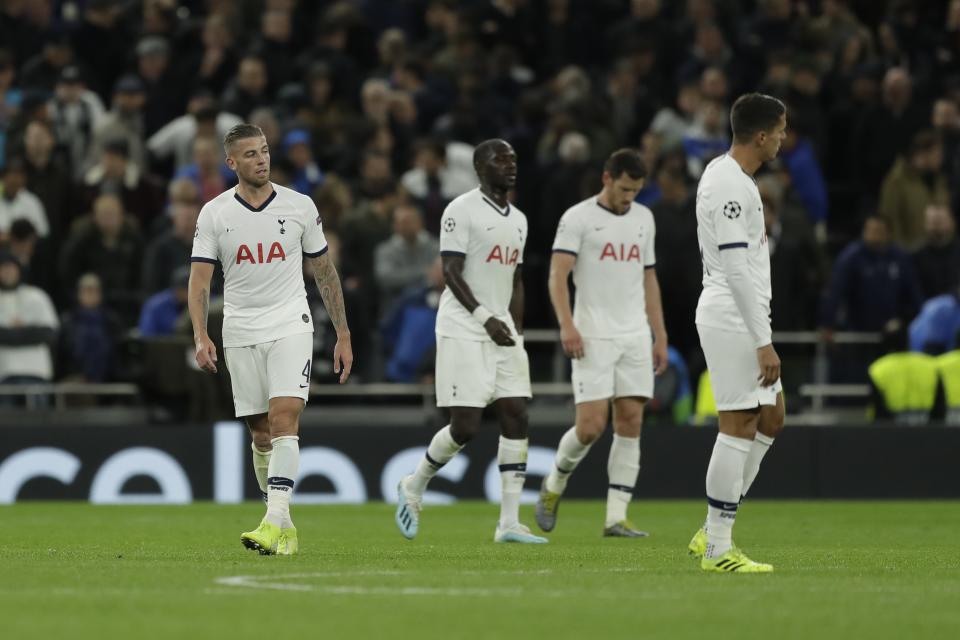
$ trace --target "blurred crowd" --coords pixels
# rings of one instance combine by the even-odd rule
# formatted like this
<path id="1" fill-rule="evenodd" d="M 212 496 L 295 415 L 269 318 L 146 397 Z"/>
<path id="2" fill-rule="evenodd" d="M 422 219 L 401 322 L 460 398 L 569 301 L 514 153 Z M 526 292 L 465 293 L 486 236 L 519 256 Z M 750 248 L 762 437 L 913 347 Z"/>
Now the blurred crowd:
<path id="1" fill-rule="evenodd" d="M 236 182 L 223 163 L 222 135 L 241 120 L 259 124 L 271 145 L 272 179 L 314 198 L 341 273 L 358 362 L 357 379 L 414 381 L 430 373 L 432 329 L 442 279 L 437 260 L 439 219 L 448 201 L 475 186 L 472 147 L 485 138 L 505 137 L 519 153 L 519 181 L 513 200 L 529 217 L 530 233 L 524 264 L 529 327 L 554 327 L 546 290 L 549 253 L 558 219 L 567 207 L 599 191 L 601 162 L 616 148 L 633 145 L 643 151 L 650 177 L 637 199 L 652 208 L 657 222 L 657 265 L 670 341 L 688 362 L 701 360 L 693 319 L 701 278 L 695 222 L 695 184 L 706 163 L 730 146 L 729 107 L 739 94 L 756 89 L 782 98 L 788 106 L 789 131 L 779 159 L 758 176 L 772 257 L 774 330 L 877 331 L 909 336 L 919 350 L 952 349 L 960 323 L 960 244 L 955 233 L 960 197 L 960 0 L 182 0 L 0 0 L 0 381 L 130 379 L 130 341 L 186 335 L 185 288 L 195 221 L 202 204 Z M 329 359 L 334 337 L 320 329 L 316 335 L 317 361 Z M 322 302 L 307 287 L 319 328 L 326 325 Z"/>

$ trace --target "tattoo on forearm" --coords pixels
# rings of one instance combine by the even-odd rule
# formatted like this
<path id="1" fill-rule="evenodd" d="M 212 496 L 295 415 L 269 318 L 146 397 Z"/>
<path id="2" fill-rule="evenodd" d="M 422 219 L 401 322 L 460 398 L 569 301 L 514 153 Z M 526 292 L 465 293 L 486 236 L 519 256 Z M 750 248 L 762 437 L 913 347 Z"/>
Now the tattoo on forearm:
<path id="1" fill-rule="evenodd" d="M 343 294 L 339 277 L 335 266 L 327 253 L 313 260 L 314 274 L 314 280 L 323 301 L 331 322 L 338 333 L 348 330 Z"/>

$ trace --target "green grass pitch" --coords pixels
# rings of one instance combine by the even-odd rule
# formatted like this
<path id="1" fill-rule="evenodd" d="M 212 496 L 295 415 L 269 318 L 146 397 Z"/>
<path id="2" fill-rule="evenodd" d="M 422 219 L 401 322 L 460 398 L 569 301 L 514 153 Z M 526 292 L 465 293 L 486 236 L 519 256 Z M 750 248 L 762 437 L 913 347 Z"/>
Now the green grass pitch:
<path id="1" fill-rule="evenodd" d="M 496 545 L 492 542 L 497 506 L 477 502 L 425 509 L 418 539 L 406 542 L 394 529 L 392 506 L 293 506 L 303 551 L 297 557 L 261 557 L 240 546 L 239 533 L 258 524 L 263 505 L 159 507 L 97 507 L 84 504 L 27 503 L 0 508 L 0 638 L 163 638 L 290 639 L 307 638 L 534 638 L 538 640 L 630 638 L 849 639 L 960 638 L 960 568 L 956 535 L 960 528 L 960 504 L 953 502 L 805 502 L 756 500 L 745 503 L 737 519 L 736 541 L 754 558 L 777 566 L 773 575 L 706 575 L 686 554 L 685 546 L 705 512 L 701 501 L 633 502 L 632 519 L 653 534 L 648 540 L 602 539 L 603 503 L 568 501 L 561 505 L 559 525 L 546 546 Z M 533 526 L 532 507 L 522 508 L 522 520 Z"/>

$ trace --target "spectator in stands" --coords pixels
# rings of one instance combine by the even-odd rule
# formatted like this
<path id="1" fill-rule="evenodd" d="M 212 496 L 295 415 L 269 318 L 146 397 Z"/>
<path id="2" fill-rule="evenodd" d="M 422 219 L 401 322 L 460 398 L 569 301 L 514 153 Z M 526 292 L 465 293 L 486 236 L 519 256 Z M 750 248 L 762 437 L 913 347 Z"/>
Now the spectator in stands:
<path id="1" fill-rule="evenodd" d="M 53 250 L 59 249 L 59 244 L 65 234 L 69 214 L 67 207 L 71 197 L 73 187 L 68 168 L 59 156 L 54 155 L 56 143 L 52 128 L 47 122 L 40 120 L 32 120 L 27 125 L 24 136 L 24 154 L 26 178 L 26 189 L 39 198 L 48 222 Z"/>
<path id="2" fill-rule="evenodd" d="M 913 256 L 923 297 L 925 299 L 955 291 L 960 284 L 960 242 L 956 235 L 956 222 L 948 207 L 944 205 L 930 204 L 925 211 L 925 224 L 926 242 Z"/>
<path id="3" fill-rule="evenodd" d="M 180 168 L 175 174 L 174 179 L 187 179 L 193 181 L 198 191 L 200 203 L 206 203 L 236 184 L 236 174 L 228 168 L 224 162 L 223 148 L 221 141 L 211 136 L 196 137 L 193 141 L 193 162 Z"/>
<path id="4" fill-rule="evenodd" d="M 772 327 L 776 330 L 788 331 L 809 330 L 815 326 L 818 294 L 823 283 L 824 261 L 814 235 L 814 231 L 809 219 L 801 207 L 791 208 L 785 200 L 785 191 L 779 179 L 775 175 L 768 174 L 757 180 L 764 209 L 764 218 L 771 265 L 771 282 L 777 291 L 790 292 L 789 295 L 778 295 L 771 303 L 771 313 Z"/>
<path id="5" fill-rule="evenodd" d="M 159 160 L 173 159 L 174 166 L 177 170 L 193 162 L 194 139 L 204 137 L 212 137 L 222 142 L 227 130 L 243 121 L 234 114 L 222 111 L 212 94 L 206 90 L 200 90 L 193 95 L 187 104 L 187 112 L 169 122 L 150 137 L 146 144 L 148 151 Z"/>
<path id="6" fill-rule="evenodd" d="M 946 180 L 942 172 L 943 148 L 939 139 L 933 131 L 922 131 L 914 136 L 904 157 L 898 159 L 884 181 L 880 195 L 879 214 L 888 221 L 892 240 L 909 251 L 918 250 L 924 239 L 925 212 L 929 204 L 948 205 L 949 197 Z"/>
<path id="7" fill-rule="evenodd" d="M 363 287 L 372 286 L 373 274 L 373 256 L 376 246 L 390 237 L 392 229 L 392 213 L 398 199 L 396 185 L 392 178 L 389 159 L 381 153 L 368 152 L 364 155 L 361 170 L 361 180 L 354 192 L 358 200 L 356 206 L 344 216 L 342 223 L 343 258 L 344 278 L 356 277 L 363 281 Z"/>
<path id="8" fill-rule="evenodd" d="M 164 125 L 183 113 L 185 102 L 185 91 L 187 87 L 187 78 L 181 77 L 181 73 L 172 67 L 169 41 L 164 37 L 157 35 L 148 35 L 140 40 L 136 46 L 137 66 L 138 73 L 143 82 L 146 97 L 143 113 L 144 139 L 152 135 Z"/>
<path id="9" fill-rule="evenodd" d="M 114 194 L 121 198 L 126 212 L 132 215 L 142 229 L 149 229 L 152 221 L 160 211 L 162 204 L 162 192 L 158 183 L 152 176 L 142 174 L 129 160 L 129 147 L 125 139 L 109 140 L 105 145 L 100 161 L 86 173 L 82 187 L 84 194 L 83 202 L 90 208 L 99 195 Z"/>
<path id="10" fill-rule="evenodd" d="M 476 186 L 476 178 L 471 164 L 454 161 L 448 163 L 448 147 L 457 156 L 472 157 L 472 147 L 461 143 L 446 143 L 438 138 L 422 138 L 415 143 L 413 167 L 401 176 L 401 185 L 404 190 L 417 204 L 424 213 L 424 225 L 429 232 L 435 235 L 439 233 L 440 220 L 446 205 L 455 198 Z"/>
<path id="11" fill-rule="evenodd" d="M 196 82 L 200 87 L 218 95 L 222 93 L 235 73 L 238 65 L 233 34 L 224 15 L 218 12 L 212 12 L 205 18 L 201 38 L 202 50 L 193 57 L 188 68 L 196 70 L 197 75 Z"/>
<path id="12" fill-rule="evenodd" d="M 4 49 L 0 49 L 0 170 L 5 164 L 5 153 L 7 146 L 7 133 L 13 122 L 19 110 L 22 97 L 21 91 L 13 86 L 16 70 L 13 57 L 10 52 Z"/>
<path id="13" fill-rule="evenodd" d="M 913 135 L 922 128 L 927 120 L 927 114 L 915 100 L 913 94 L 913 80 L 909 71 L 902 67 L 893 67 L 888 70 L 883 79 L 881 104 L 865 113 L 861 113 L 854 123 L 854 129 L 849 150 L 853 155 L 848 159 L 853 165 L 858 186 L 861 192 L 869 194 L 875 192 L 892 166 L 898 154 L 907 149 Z"/>
<path id="14" fill-rule="evenodd" d="M 50 248 L 38 235 L 32 223 L 25 219 L 21 218 L 13 221 L 8 236 L 7 249 L 14 255 L 21 267 L 21 279 L 23 283 L 39 287 L 49 292 L 53 290 L 53 270 L 51 269 Z"/>
<path id="15" fill-rule="evenodd" d="M 56 84 L 54 97 L 48 107 L 52 125 L 56 132 L 57 137 L 68 150 L 68 156 L 75 176 L 79 177 L 84 171 L 87 152 L 95 130 L 100 124 L 105 114 L 105 110 L 100 98 L 86 87 L 78 67 L 71 65 L 63 68 Z"/>
<path id="16" fill-rule="evenodd" d="M 913 265 L 908 255 L 892 242 L 887 220 L 877 216 L 870 216 L 864 221 L 862 238 L 848 245 L 837 258 L 823 304 L 821 322 L 825 337 L 829 340 L 834 329 L 866 332 L 887 331 L 906 326 L 919 309 L 922 300 Z"/>
<path id="17" fill-rule="evenodd" d="M 182 178 L 172 181 L 168 189 L 169 199 L 168 209 L 171 226 L 148 243 L 145 251 L 142 265 L 143 281 L 143 295 L 147 297 L 156 293 L 168 286 L 172 275 L 178 267 L 189 264 L 191 251 L 198 217 L 201 206 L 196 185 L 192 180 Z"/>
<path id="18" fill-rule="evenodd" d="M 441 259 L 436 255 L 426 273 L 426 284 L 406 290 L 388 310 L 381 325 L 384 349 L 388 359 L 385 370 L 387 380 L 406 383 L 421 381 L 426 374 L 433 371 L 433 356 L 436 344 L 434 331 L 440 296 L 444 288 Z"/>
<path id="19" fill-rule="evenodd" d="M 21 219 L 28 220 L 33 226 L 41 237 L 46 237 L 50 231 L 48 221 L 42 203 L 38 197 L 26 189 L 26 163 L 22 157 L 12 157 L 7 160 L 0 182 L 0 226 L 0 241 L 9 233 L 11 224 L 16 220 Z"/>
<path id="20" fill-rule="evenodd" d="M 125 323 L 132 324 L 139 314 L 140 300 L 140 263 L 142 252 L 142 239 L 135 223 L 125 215 L 122 200 L 115 194 L 103 193 L 94 200 L 92 218 L 78 221 L 67 240 L 60 258 L 60 284 L 66 293 L 73 291 L 79 275 L 90 271 L 99 277 L 103 285 L 105 300 L 110 307 L 117 312 Z"/>
<path id="21" fill-rule="evenodd" d="M 174 271 L 170 278 L 169 287 L 150 296 L 146 301 L 141 311 L 138 326 L 141 335 L 145 338 L 174 335 L 177 321 L 186 308 L 187 302 L 187 290 L 190 274 L 190 267 L 185 263 Z"/>
<path id="22" fill-rule="evenodd" d="M 109 113 L 104 116 L 96 128 L 85 157 L 83 168 L 87 170 L 98 162 L 107 144 L 112 141 L 123 140 L 126 144 L 128 157 L 131 163 L 142 174 L 147 168 L 145 153 L 144 139 L 146 128 L 144 111 L 147 97 L 143 83 L 139 77 L 130 73 L 120 78 L 114 89 L 112 107 Z"/>
<path id="23" fill-rule="evenodd" d="M 954 290 L 947 293 L 930 298 L 924 304 L 919 313 L 909 326 L 909 342 L 911 351 L 919 351 L 933 355 L 937 355 L 957 349 L 958 333 L 960 329 L 960 291 Z"/>
<path id="24" fill-rule="evenodd" d="M 693 124 L 686 132 L 683 138 L 682 145 L 687 158 L 688 172 L 692 178 L 698 179 L 706 166 L 712 159 L 726 152 L 730 146 L 730 142 L 728 134 L 729 125 L 725 117 L 726 111 L 722 103 L 712 100 L 703 100 L 696 113 Z"/>
<path id="25" fill-rule="evenodd" d="M 59 323 L 53 303 L 43 290 L 21 282 L 21 270 L 19 262 L 9 251 L 0 248 L 0 384 L 27 384 L 52 381 L 54 373 L 50 347 L 55 341 Z M 1 395 L 0 403 L 9 404 Z"/>
<path id="26" fill-rule="evenodd" d="M 686 81 L 680 88 L 677 95 L 675 107 L 663 107 L 656 113 L 650 126 L 650 131 L 659 135 L 662 142 L 662 148 L 666 153 L 681 147 L 685 133 L 694 125 L 694 119 L 699 107 L 701 98 L 698 81 Z"/>
<path id="27" fill-rule="evenodd" d="M 324 175 L 314 159 L 311 147 L 311 135 L 304 129 L 295 129 L 288 132 L 283 139 L 282 149 L 292 169 L 291 182 L 291 187 L 295 190 L 306 195 L 312 194 L 315 189 L 321 185 L 324 179 Z"/>
<path id="28" fill-rule="evenodd" d="M 223 106 L 228 112 L 236 114 L 243 119 L 247 118 L 252 111 L 260 107 L 269 106 L 270 95 L 267 91 L 269 79 L 266 65 L 263 59 L 255 54 L 247 54 L 240 61 L 237 73 L 235 78 L 224 92 L 222 99 Z"/>
<path id="29" fill-rule="evenodd" d="M 294 76 L 297 68 L 295 63 L 296 51 L 292 39 L 293 31 L 291 10 L 287 8 L 268 8 L 262 14 L 260 24 L 260 32 L 257 42 L 257 49 L 259 54 L 263 59 L 266 67 L 270 90 L 274 92 L 289 82 L 299 79 Z"/>
<path id="30" fill-rule="evenodd" d="M 42 51 L 24 62 L 21 67 L 21 82 L 22 86 L 52 91 L 64 68 L 75 62 L 74 50 L 70 42 L 70 34 L 64 29 L 59 27 L 49 31 L 43 39 Z M 19 52 L 25 50 L 18 47 Z"/>
<path id="31" fill-rule="evenodd" d="M 670 341 L 686 359 L 699 348 L 699 338 L 697 334 L 694 319 L 702 278 L 702 270 L 697 237 L 697 228 L 694 191 L 688 181 L 682 154 L 674 154 L 657 168 L 654 177 L 661 194 L 660 199 L 651 206 L 656 226 L 655 247 L 657 276 L 661 281 L 671 283 L 661 290 L 664 317 L 670 322 Z"/>
<path id="32" fill-rule="evenodd" d="M 390 238 L 377 246 L 374 259 L 374 270 L 381 298 L 380 310 L 387 310 L 399 294 L 409 287 L 422 286 L 425 281 L 427 268 L 432 264 L 439 251 L 438 241 L 423 228 L 422 214 L 414 205 L 402 204 L 393 210 L 393 233 Z"/>
<path id="33" fill-rule="evenodd" d="M 779 156 L 789 173 L 791 184 L 803 205 L 812 226 L 819 229 L 818 235 L 825 238 L 829 207 L 827 187 L 814 146 L 808 138 L 803 136 L 791 117 L 791 125 L 788 129 Z"/>
<path id="34" fill-rule="evenodd" d="M 74 306 L 64 314 L 62 321 L 62 336 L 59 361 L 64 376 L 86 382 L 105 382 L 113 379 L 117 364 L 117 346 L 122 330 L 121 320 L 113 311 L 103 305 L 103 293 L 100 279 L 96 274 L 87 273 L 78 278 Z"/>
<path id="35" fill-rule="evenodd" d="M 73 43 L 90 72 L 87 84 L 104 100 L 108 100 L 115 81 L 121 76 L 128 61 L 128 43 L 129 37 L 126 31 L 126 7 L 111 0 L 91 0 L 82 6 L 78 23 L 70 34 Z"/>

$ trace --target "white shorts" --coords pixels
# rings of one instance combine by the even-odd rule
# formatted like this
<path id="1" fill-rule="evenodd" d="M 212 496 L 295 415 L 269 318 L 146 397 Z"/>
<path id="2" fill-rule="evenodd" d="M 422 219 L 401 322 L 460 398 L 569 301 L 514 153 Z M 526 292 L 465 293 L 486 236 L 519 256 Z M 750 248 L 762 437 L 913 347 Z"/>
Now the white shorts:
<path id="1" fill-rule="evenodd" d="M 224 348 L 225 359 L 230 373 L 236 416 L 241 417 L 268 412 L 270 398 L 277 397 L 300 397 L 306 402 L 309 396 L 310 378 L 313 353 L 313 333 L 302 333 L 289 336 L 274 341 L 249 346 Z"/>
<path id="2" fill-rule="evenodd" d="M 749 334 L 726 331 L 697 324 L 700 341 L 710 375 L 711 385 L 718 411 L 753 409 L 761 405 L 775 406 L 782 387 L 780 379 L 769 387 L 762 387 L 759 382 L 760 370 L 757 358 L 757 351 Z"/>
<path id="3" fill-rule="evenodd" d="M 650 336 L 640 335 L 609 339 L 583 338 L 584 354 L 582 358 L 572 360 L 572 380 L 575 403 L 622 397 L 653 397 L 654 373 L 652 354 L 652 342 Z"/>
<path id="4" fill-rule="evenodd" d="M 522 336 L 514 338 L 518 344 L 511 347 L 501 347 L 490 341 L 476 341 L 437 336 L 436 369 L 435 375 L 437 402 L 437 407 L 486 407 L 497 399 L 511 397 L 531 397 L 531 390 L 528 358 L 523 343 Z"/>

